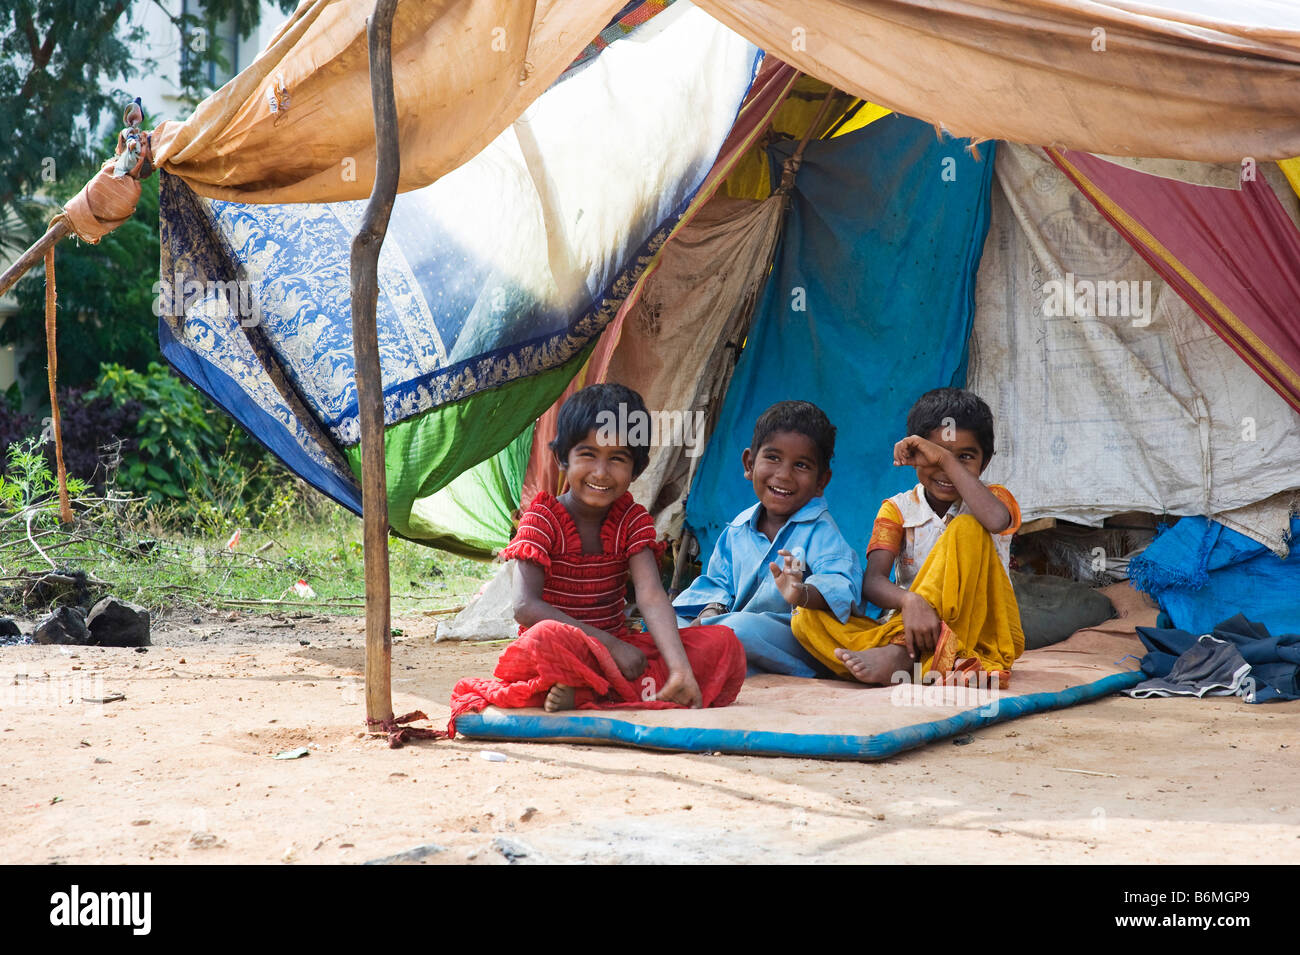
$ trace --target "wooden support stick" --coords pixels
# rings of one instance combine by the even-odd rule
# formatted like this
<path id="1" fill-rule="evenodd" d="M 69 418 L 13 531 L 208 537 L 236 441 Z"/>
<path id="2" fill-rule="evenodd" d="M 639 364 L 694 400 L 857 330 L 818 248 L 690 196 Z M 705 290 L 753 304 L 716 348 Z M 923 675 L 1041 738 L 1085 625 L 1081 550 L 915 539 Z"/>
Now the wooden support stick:
<path id="1" fill-rule="evenodd" d="M 691 559 L 691 548 L 695 541 L 695 537 L 688 528 L 683 527 L 678 550 L 670 583 L 669 591 L 670 597 L 674 598 L 681 593 L 681 585 L 687 566 Z"/>
<path id="2" fill-rule="evenodd" d="M 46 251 L 51 248 L 63 237 L 71 233 L 71 228 L 66 219 L 60 217 L 38 241 L 34 244 L 0 276 L 0 296 L 5 295 L 19 279 L 37 263 L 44 259 Z"/>
<path id="3" fill-rule="evenodd" d="M 366 713 L 368 725 L 387 724 L 393 720 L 391 697 L 391 604 L 388 551 L 388 520 L 384 444 L 384 407 L 376 319 L 379 256 L 395 198 L 400 166 L 396 108 L 391 63 L 391 33 L 397 0 L 377 0 L 367 27 L 377 156 L 375 180 L 363 220 L 351 248 L 351 296 L 355 373 L 361 437 L 364 538 L 364 569 L 366 588 Z"/>

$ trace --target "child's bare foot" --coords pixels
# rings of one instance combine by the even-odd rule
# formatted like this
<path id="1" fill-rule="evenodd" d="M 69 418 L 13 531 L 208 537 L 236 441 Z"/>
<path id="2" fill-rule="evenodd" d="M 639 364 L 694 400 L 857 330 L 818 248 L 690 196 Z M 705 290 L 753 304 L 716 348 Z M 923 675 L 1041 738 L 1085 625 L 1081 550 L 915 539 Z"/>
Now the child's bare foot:
<path id="1" fill-rule="evenodd" d="M 905 646 L 897 645 L 888 646 L 860 651 L 851 651 L 837 648 L 834 652 L 837 659 L 841 661 L 854 679 L 867 684 L 889 684 L 894 674 L 900 671 L 907 673 L 911 672 L 913 662 Z"/>
<path id="2" fill-rule="evenodd" d="M 575 705 L 575 691 L 573 687 L 556 684 L 549 689 L 544 705 L 546 712 L 552 712 L 573 709 Z"/>

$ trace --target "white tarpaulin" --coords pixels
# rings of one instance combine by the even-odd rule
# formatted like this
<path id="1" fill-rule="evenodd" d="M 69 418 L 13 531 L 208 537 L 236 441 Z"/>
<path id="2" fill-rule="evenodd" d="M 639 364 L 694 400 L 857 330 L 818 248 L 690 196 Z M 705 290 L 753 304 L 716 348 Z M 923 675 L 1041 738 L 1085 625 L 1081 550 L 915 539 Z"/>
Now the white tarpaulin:
<path id="1" fill-rule="evenodd" d="M 1005 143 L 998 146 L 991 223 L 978 280 L 967 384 L 994 408 L 998 450 L 983 479 L 1007 485 L 1016 495 L 1026 520 L 1049 515 L 1094 526 L 1107 516 L 1130 510 L 1176 514 L 1215 514 L 1255 504 L 1300 484 L 1300 417 L 1215 335 L 1115 231 L 1039 149 Z M 1233 525 L 1276 550 L 1285 551 L 1286 507 L 1272 505 L 1233 513 Z"/>

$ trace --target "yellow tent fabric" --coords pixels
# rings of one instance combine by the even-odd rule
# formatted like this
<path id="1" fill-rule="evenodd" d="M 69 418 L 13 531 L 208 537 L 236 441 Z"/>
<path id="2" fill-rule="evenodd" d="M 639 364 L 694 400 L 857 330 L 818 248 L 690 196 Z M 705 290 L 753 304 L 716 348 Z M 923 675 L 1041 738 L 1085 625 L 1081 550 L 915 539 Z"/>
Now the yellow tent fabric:
<path id="1" fill-rule="evenodd" d="M 1300 158 L 1290 158 L 1279 161 L 1278 164 L 1292 188 L 1296 193 L 1300 197 Z"/>
<path id="2" fill-rule="evenodd" d="M 1178 0 L 888 0 L 696 0 L 696 5 L 756 44 L 824 82 L 874 103 L 945 127 L 952 135 L 1064 147 L 1102 154 L 1224 162 L 1279 160 L 1300 155 L 1300 8 L 1264 0 L 1226 2 L 1215 19 L 1177 8 Z M 367 196 L 375 164 L 365 25 L 373 0 L 307 0 L 251 66 L 201 105 L 186 122 L 161 124 L 153 142 L 158 163 L 204 196 L 252 202 L 329 201 Z M 393 43 L 404 191 L 426 185 L 477 153 L 525 111 L 623 5 L 619 0 L 403 0 L 396 13 Z"/>
<path id="3" fill-rule="evenodd" d="M 892 110 L 873 103 L 859 101 L 860 105 L 854 113 L 845 121 L 836 125 L 828 138 L 835 138 L 856 131 L 885 116 L 891 114 Z"/>

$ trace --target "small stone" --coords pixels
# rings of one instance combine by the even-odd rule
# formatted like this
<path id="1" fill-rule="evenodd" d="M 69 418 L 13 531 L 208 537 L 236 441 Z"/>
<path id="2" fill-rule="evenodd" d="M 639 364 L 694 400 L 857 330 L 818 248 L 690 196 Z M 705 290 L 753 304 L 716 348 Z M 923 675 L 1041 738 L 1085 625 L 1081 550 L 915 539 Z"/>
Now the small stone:
<path id="1" fill-rule="evenodd" d="M 84 617 L 77 607 L 61 606 L 40 621 L 31 635 L 34 643 L 45 645 L 86 645 L 90 636 Z"/>
<path id="2" fill-rule="evenodd" d="M 538 811 L 536 807 L 530 807 L 525 808 L 519 817 L 519 822 L 528 822 Z"/>
<path id="3" fill-rule="evenodd" d="M 137 827 L 146 826 L 151 824 L 151 819 L 140 819 L 132 820 L 131 825 Z"/>
<path id="4" fill-rule="evenodd" d="M 93 761 L 96 764 L 109 764 L 111 761 L 107 759 L 100 757 L 95 757 Z"/>
<path id="5" fill-rule="evenodd" d="M 191 849 L 206 849 L 223 847 L 225 844 L 215 833 L 196 831 L 191 834 L 188 844 Z"/>

